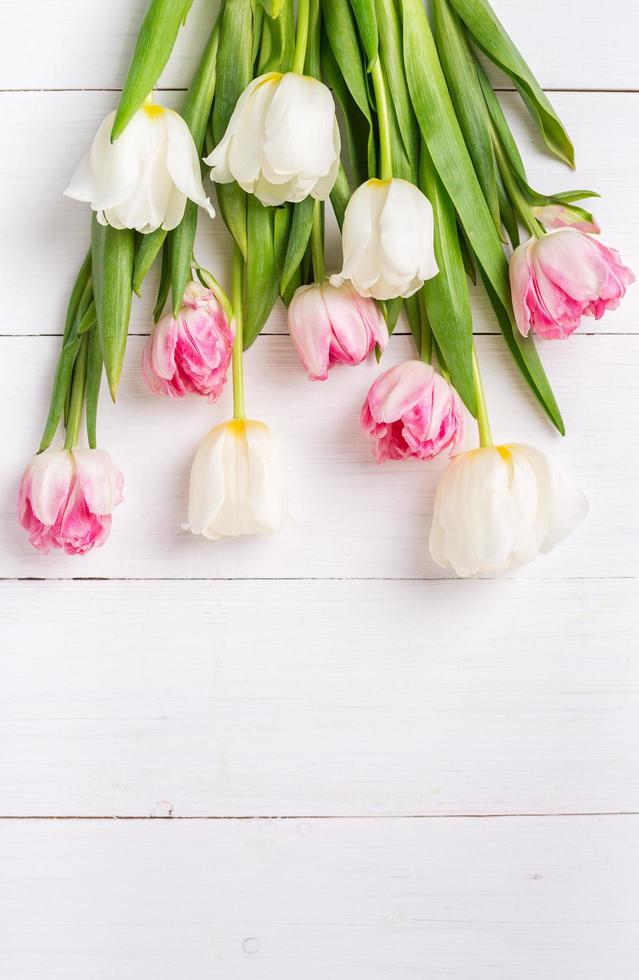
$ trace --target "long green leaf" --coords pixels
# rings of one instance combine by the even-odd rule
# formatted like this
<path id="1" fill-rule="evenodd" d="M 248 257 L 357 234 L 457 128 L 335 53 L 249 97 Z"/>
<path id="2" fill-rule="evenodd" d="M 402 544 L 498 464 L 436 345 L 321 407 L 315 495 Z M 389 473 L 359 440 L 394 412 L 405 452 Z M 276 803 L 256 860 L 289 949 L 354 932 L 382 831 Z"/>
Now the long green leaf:
<path id="1" fill-rule="evenodd" d="M 476 404 L 472 364 L 473 339 L 472 334 L 472 317 L 466 276 L 457 227 L 455 209 L 434 167 L 426 146 L 422 144 L 420 156 L 420 187 L 429 199 L 433 207 L 435 228 L 435 253 L 440 273 L 426 282 L 423 288 L 428 317 L 434 337 L 445 359 L 452 382 L 471 413 L 476 415 Z"/>
<path id="2" fill-rule="evenodd" d="M 134 259 L 134 233 L 131 229 L 117 230 L 108 225 L 101 225 L 94 216 L 92 227 L 92 247 L 93 281 L 97 318 L 97 327 L 109 388 L 114 402 L 116 396 L 125 352 L 132 297 L 132 279 Z"/>
<path id="3" fill-rule="evenodd" d="M 412 107 L 404 68 L 401 23 L 395 3 L 387 0 L 377 0 L 376 6 L 380 37 L 380 54 L 386 80 L 391 97 L 390 101 L 408 160 L 414 163 L 414 174 L 416 179 L 419 154 L 419 130 Z"/>
<path id="4" fill-rule="evenodd" d="M 248 250 L 246 268 L 246 304 L 244 328 L 244 348 L 249 348 L 259 334 L 272 309 L 278 293 L 278 282 L 277 265 L 274 242 L 274 208 L 264 207 L 254 195 L 249 195 L 247 201 L 247 220 Z"/>
<path id="5" fill-rule="evenodd" d="M 352 97 L 360 110 L 370 122 L 371 116 L 367 84 L 361 56 L 356 25 L 348 0 L 331 0 L 323 8 L 324 24 L 331 49 Z"/>
<path id="6" fill-rule="evenodd" d="M 96 430 L 97 426 L 97 412 L 103 367 L 102 356 L 97 328 L 90 331 L 88 339 L 87 368 L 85 391 L 86 407 L 86 424 L 88 443 L 91 448 L 95 448 L 97 444 Z"/>
<path id="7" fill-rule="evenodd" d="M 358 186 L 368 179 L 369 163 L 367 145 L 371 140 L 371 123 L 361 111 L 355 102 L 345 82 L 329 44 L 323 44 L 322 49 L 322 71 L 326 82 L 341 108 L 341 128 L 345 131 L 349 162 L 353 178 Z"/>
<path id="8" fill-rule="evenodd" d="M 360 37 L 367 56 L 369 70 L 377 57 L 379 40 L 375 0 L 349 0 L 357 22 Z"/>
<path id="9" fill-rule="evenodd" d="M 181 26 L 185 20 L 193 0 L 152 0 L 142 24 L 111 132 L 111 141 L 117 139 L 154 87 L 169 58 Z"/>
<path id="10" fill-rule="evenodd" d="M 420 0 L 402 0 L 404 51 L 407 77 L 416 115 L 433 163 L 456 210 L 474 252 L 512 324 L 512 309 L 507 261 L 496 229 L 473 167 L 448 91 L 426 15 Z M 522 363 L 526 365 L 525 376 L 545 405 L 549 415 L 559 430 L 563 431 L 563 424 L 553 394 L 534 347 L 534 343 L 517 344 Z"/>
<path id="11" fill-rule="evenodd" d="M 276 17 L 267 14 L 263 17 L 262 24 L 260 48 L 256 74 L 261 75 L 271 71 L 289 71 L 292 65 L 295 43 L 295 26 L 293 6 L 292 0 L 288 0 L 280 5 L 280 10 Z"/>
<path id="12" fill-rule="evenodd" d="M 290 282 L 296 270 L 300 266 L 310 239 L 313 221 L 314 201 L 310 196 L 294 206 L 292 222 L 281 276 L 280 289 L 281 294 L 286 294 Z"/>
<path id="13" fill-rule="evenodd" d="M 433 6 L 434 18 L 434 35 L 442 67 L 460 126 L 480 184 L 497 228 L 501 229 L 497 182 L 497 170 L 491 141 L 489 113 L 478 76 L 474 58 L 468 44 L 464 30 L 457 16 L 449 5 L 448 0 L 434 0 Z"/>
<path id="14" fill-rule="evenodd" d="M 340 229 L 342 228 L 346 207 L 351 196 L 351 192 L 348 180 L 343 166 L 340 162 L 337 178 L 330 195 L 331 203 Z"/>
<path id="15" fill-rule="evenodd" d="M 550 150 L 573 169 L 575 165 L 573 145 L 564 127 L 551 104 L 519 51 L 503 27 L 487 0 L 450 0 L 458 14 L 469 30 L 479 48 L 497 65 L 512 78 Z"/>

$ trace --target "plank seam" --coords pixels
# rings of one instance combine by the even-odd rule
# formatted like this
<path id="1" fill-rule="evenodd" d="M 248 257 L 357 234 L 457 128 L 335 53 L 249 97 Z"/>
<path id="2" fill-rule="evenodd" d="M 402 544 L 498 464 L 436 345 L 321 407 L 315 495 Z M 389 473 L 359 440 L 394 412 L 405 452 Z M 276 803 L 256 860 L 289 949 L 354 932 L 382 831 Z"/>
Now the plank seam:
<path id="1" fill-rule="evenodd" d="M 0 821 L 92 821 L 110 821 L 145 822 L 158 821 L 171 822 L 198 821 L 202 822 L 245 821 L 304 821 L 308 820 L 325 821 L 398 820 L 473 820 L 563 818 L 622 817 L 639 817 L 639 811 L 580 811 L 536 812 L 529 812 L 470 814 L 448 813 L 440 814 L 332 814 L 211 815 L 118 815 L 0 815 Z"/>

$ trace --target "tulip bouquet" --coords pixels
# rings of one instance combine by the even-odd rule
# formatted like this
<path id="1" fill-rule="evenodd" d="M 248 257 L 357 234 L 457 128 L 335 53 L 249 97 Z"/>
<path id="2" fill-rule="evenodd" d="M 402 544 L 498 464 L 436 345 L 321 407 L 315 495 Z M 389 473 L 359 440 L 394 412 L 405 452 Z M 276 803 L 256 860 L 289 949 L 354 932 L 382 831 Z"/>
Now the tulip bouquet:
<path id="1" fill-rule="evenodd" d="M 122 499 L 122 476 L 105 451 L 96 447 L 96 423 L 102 375 L 115 400 L 125 352 L 131 303 L 156 259 L 162 264 L 154 324 L 140 367 L 152 392 L 178 399 L 191 393 L 216 401 L 232 371 L 233 418 L 215 426 L 202 440 L 193 463 L 186 528 L 210 538 L 275 531 L 286 513 L 285 467 L 280 443 L 268 426 L 244 415 L 243 356 L 259 334 L 278 298 L 287 306 L 290 336 L 309 379 L 323 382 L 335 364 L 354 366 L 386 349 L 403 307 L 415 341 L 415 358 L 381 372 L 365 397 L 359 422 L 378 462 L 453 456 L 437 489 L 430 544 L 433 559 L 461 576 L 505 570 L 550 549 L 579 523 L 588 508 L 583 494 L 543 453 L 527 445 L 493 443 L 472 331 L 470 288 L 484 289 L 520 374 L 558 431 L 564 432 L 562 417 L 536 349 L 534 335 L 547 340 L 568 338 L 584 316 L 600 317 L 618 305 L 633 277 L 616 252 L 600 243 L 595 218 L 577 202 L 596 195 L 587 190 L 542 194 L 531 187 L 515 140 L 484 70 L 487 59 L 510 76 L 550 152 L 574 167 L 573 147 L 559 117 L 486 0 L 433 0 L 431 21 L 419 0 L 259 0 L 222 0 L 180 113 L 159 105 L 152 95 L 192 0 L 151 0 L 118 106 L 104 121 L 65 193 L 92 208 L 91 246 L 72 289 L 43 439 L 19 486 L 19 517 L 36 549 L 85 553 L 108 537 L 112 510 Z M 216 188 L 217 206 L 234 242 L 230 295 L 193 254 L 197 221 L 218 219 L 203 181 L 203 165 Z M 342 234 L 343 268 L 327 275 L 324 250 L 325 209 L 330 203 Z M 464 451 L 464 431 L 476 419 L 479 447 Z M 63 449 L 50 449 L 61 422 L 66 432 Z M 83 414 L 88 448 L 78 448 Z"/>

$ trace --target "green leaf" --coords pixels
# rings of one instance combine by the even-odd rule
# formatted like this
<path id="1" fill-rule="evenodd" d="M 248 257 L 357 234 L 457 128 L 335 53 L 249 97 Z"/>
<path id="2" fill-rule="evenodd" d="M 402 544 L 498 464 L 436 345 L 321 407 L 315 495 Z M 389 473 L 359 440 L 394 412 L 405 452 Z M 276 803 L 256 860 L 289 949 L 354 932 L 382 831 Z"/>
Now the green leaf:
<path id="1" fill-rule="evenodd" d="M 512 331 L 513 325 L 508 266 L 499 237 L 473 167 L 445 82 L 426 15 L 420 0 L 403 0 L 404 49 L 407 77 L 417 119 L 434 165 L 459 217 L 472 248 L 506 314 Z M 518 345 L 517 361 L 538 397 L 544 401 L 548 412 L 557 427 L 562 431 L 563 425 L 555 401 L 533 345 Z"/>
<path id="2" fill-rule="evenodd" d="M 198 207 L 192 200 L 187 200 L 184 215 L 179 225 L 169 236 L 170 276 L 172 296 L 172 303 L 173 315 L 176 316 L 182 304 L 185 289 L 191 278 L 193 251 L 198 219 Z"/>
<path id="3" fill-rule="evenodd" d="M 390 336 L 394 332 L 402 307 L 403 301 L 401 297 L 397 298 L 378 302 L 380 308 L 386 321 Z"/>
<path id="4" fill-rule="evenodd" d="M 136 245 L 133 276 L 133 289 L 139 297 L 143 281 L 150 270 L 166 239 L 168 233 L 164 229 L 159 228 L 148 234 L 140 235 Z"/>
<path id="5" fill-rule="evenodd" d="M 351 7 L 355 16 L 361 40 L 368 59 L 368 70 L 377 58 L 379 40 L 375 4 L 375 0 L 350 0 Z M 331 6 L 331 2 L 325 6 Z"/>
<path id="6" fill-rule="evenodd" d="M 418 354 L 421 352 L 421 342 L 422 338 L 421 321 L 419 294 L 417 292 L 404 300 L 404 305 L 407 315 L 411 332 Z"/>
<path id="7" fill-rule="evenodd" d="M 402 141 L 406 157 L 413 165 L 414 180 L 416 179 L 419 153 L 419 130 L 413 110 L 404 69 L 401 25 L 395 3 L 387 0 L 377 0 L 376 6 L 380 37 L 380 53 L 387 89 L 391 94 L 390 104 Z M 397 153 L 393 147 L 394 158 Z"/>
<path id="8" fill-rule="evenodd" d="M 88 443 L 91 448 L 95 448 L 97 444 L 96 432 L 97 424 L 97 412 L 103 365 L 101 349 L 97 329 L 92 329 L 88 338 L 87 368 L 85 394 L 86 404 L 86 424 Z"/>
<path id="9" fill-rule="evenodd" d="M 426 146 L 422 145 L 420 157 L 420 187 L 429 199 L 433 207 L 435 230 L 435 253 L 440 273 L 424 283 L 423 292 L 430 325 L 437 344 L 443 355 L 454 386 L 471 413 L 476 415 L 476 404 L 472 364 L 473 341 L 472 330 L 472 316 L 464 262 L 460 246 L 454 207 L 434 167 Z"/>
<path id="10" fill-rule="evenodd" d="M 246 283 L 246 303 L 244 327 L 244 349 L 249 348 L 259 334 L 272 309 L 278 293 L 278 283 L 277 266 L 274 243 L 274 209 L 262 205 L 254 195 L 249 195 L 247 201 L 247 216 L 248 248 L 245 279 Z"/>
<path id="11" fill-rule="evenodd" d="M 343 223 L 346 208 L 351 196 L 351 192 L 347 176 L 342 164 L 340 163 L 338 174 L 330 196 L 331 203 L 340 229 L 341 230 Z"/>
<path id="12" fill-rule="evenodd" d="M 185 20 L 193 0 L 152 0 L 142 24 L 111 132 L 111 142 L 120 136 L 131 119 L 153 89 L 170 56 L 180 28 Z"/>
<path id="13" fill-rule="evenodd" d="M 295 24 L 292 0 L 286 0 L 285 4 L 281 3 L 279 14 L 274 18 L 267 14 L 263 19 L 262 26 L 260 50 L 256 74 L 260 75 L 273 71 L 288 72 L 292 66 L 295 43 Z"/>
<path id="14" fill-rule="evenodd" d="M 207 123 L 210 115 L 217 81 L 217 60 L 219 44 L 220 22 L 218 19 L 214 26 L 202 55 L 194 78 L 185 97 L 181 113 L 191 132 L 198 154 L 202 153 Z"/>
<path id="15" fill-rule="evenodd" d="M 226 0 L 222 16 L 217 59 L 217 83 L 212 115 L 212 130 L 215 143 L 220 143 L 238 99 L 252 79 L 252 52 L 253 18 L 251 0 Z M 246 219 L 246 195 L 236 183 L 217 185 L 217 197 L 222 217 L 245 258 L 247 254 Z"/>
<path id="16" fill-rule="evenodd" d="M 273 18 L 278 18 L 284 6 L 285 0 L 258 0 L 268 17 Z"/>
<path id="17" fill-rule="evenodd" d="M 452 4 L 472 35 L 475 42 L 487 57 L 511 77 L 520 92 L 523 100 L 550 150 L 573 169 L 575 165 L 573 145 L 564 127 L 548 99 L 521 54 L 508 35 L 487 0 L 451 0 Z"/>
<path id="18" fill-rule="evenodd" d="M 154 322 L 158 323 L 163 314 L 167 300 L 171 283 L 171 273 L 172 269 L 171 256 L 171 245 L 170 240 L 166 240 L 162 254 L 161 270 L 156 301 L 153 313 Z"/>
<path id="19" fill-rule="evenodd" d="M 303 201 L 294 205 L 292 222 L 281 276 L 280 289 L 281 294 L 285 294 L 296 269 L 300 266 L 310 239 L 313 221 L 314 201 L 310 196 Z"/>
<path id="20" fill-rule="evenodd" d="M 371 143 L 371 123 L 360 110 L 353 98 L 345 82 L 331 48 L 325 43 L 322 47 L 322 70 L 326 83 L 332 91 L 341 108 L 341 127 L 345 132 L 349 160 L 353 178 L 358 186 L 367 180 L 369 164 L 367 144 Z"/>
<path id="21" fill-rule="evenodd" d="M 356 26 L 348 0 L 332 0 L 323 7 L 324 24 L 331 49 L 348 88 L 355 102 L 370 123 L 371 115 L 366 78 L 362 61 Z"/>
<path id="22" fill-rule="evenodd" d="M 490 118 L 476 68 L 474 57 L 469 47 L 464 30 L 457 16 L 451 9 L 447 0 L 434 0 L 434 34 L 441 64 L 459 123 L 480 184 L 497 229 L 501 229 L 497 182 L 497 169 L 490 134 Z"/>
<path id="23" fill-rule="evenodd" d="M 109 388 L 114 402 L 116 396 L 125 352 L 132 297 L 132 280 L 134 260 L 134 233 L 131 229 L 117 230 L 108 225 L 101 225 L 94 216 L 92 227 L 92 246 L 93 284 L 97 316 L 97 327 Z"/>
<path id="24" fill-rule="evenodd" d="M 478 58 L 475 58 L 475 66 L 486 104 L 493 126 L 505 150 L 511 165 L 518 178 L 523 181 L 527 180 L 524 164 L 500 103 L 486 75 L 485 71 Z"/>

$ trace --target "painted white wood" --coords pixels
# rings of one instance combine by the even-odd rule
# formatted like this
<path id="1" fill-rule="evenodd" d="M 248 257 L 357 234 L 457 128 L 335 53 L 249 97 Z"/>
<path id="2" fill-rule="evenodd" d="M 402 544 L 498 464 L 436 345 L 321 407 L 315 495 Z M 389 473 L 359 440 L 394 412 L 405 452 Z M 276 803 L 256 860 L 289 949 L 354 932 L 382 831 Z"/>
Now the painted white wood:
<path id="1" fill-rule="evenodd" d="M 634 980 L 639 953 L 637 817 L 519 819 L 515 820 L 413 820 L 174 822 L 20 822 L 1 825 L 4 884 L 0 897 L 4 935 L 1 980 L 157 980 L 221 978 L 225 980 L 372 980 L 449 980 L 494 980 L 498 977 L 520 980 Z"/>
<path id="2" fill-rule="evenodd" d="M 121 88 L 136 39 L 148 0 L 91 0 L 53 4 L 44 0 L 4 0 L 0 8 L 0 36 L 5 39 L 0 75 L 0 88 Z M 635 41 L 639 31 L 639 12 L 632 0 L 612 0 L 603 8 L 597 0 L 575 0 L 560 4 L 550 0 L 539 0 L 533 7 L 523 0 L 493 0 L 492 5 L 544 88 L 621 89 L 638 88 Z M 219 4 L 218 0 L 196 0 L 159 85 L 166 87 L 184 87 L 189 85 L 198 59 Z M 492 73 L 495 82 L 511 86 L 511 81 L 496 71 Z"/>
<path id="3" fill-rule="evenodd" d="M 139 365 L 144 338 L 130 337 L 118 404 L 113 406 L 104 390 L 100 410 L 100 444 L 109 450 L 125 474 L 125 502 L 115 511 L 111 538 L 104 548 L 82 557 L 36 554 L 15 518 L 15 488 L 20 474 L 38 445 L 46 413 L 49 385 L 59 345 L 59 338 L 3 338 L 0 342 L 0 417 L 19 420 L 4 451 L 4 464 L 0 473 L 0 503 L 4 532 L 0 569 L 1 576 L 301 577 L 425 577 L 447 575 L 430 560 L 427 544 L 434 491 L 446 461 L 375 464 L 368 443 L 359 429 L 359 411 L 367 389 L 380 370 L 372 357 L 358 369 L 335 368 L 326 383 L 308 382 L 288 337 L 260 337 L 245 359 L 248 412 L 274 426 L 283 438 L 288 458 L 290 517 L 283 531 L 275 536 L 211 542 L 179 529 L 185 519 L 189 469 L 197 443 L 211 426 L 231 416 L 229 389 L 214 406 L 196 397 L 177 402 L 152 395 L 142 378 Z M 534 578 L 623 576 L 636 574 L 638 445 L 636 437 L 636 383 L 639 358 L 639 337 L 574 336 L 568 344 L 547 344 L 542 352 L 570 433 L 565 441 L 553 430 L 522 380 L 501 337 L 478 337 L 495 437 L 503 441 L 529 442 L 553 453 L 582 485 L 592 504 L 589 518 L 559 547 L 518 574 Z M 381 364 L 388 366 L 412 354 L 412 339 L 403 336 L 394 338 Z M 474 424 L 468 423 L 468 446 L 475 445 Z"/>
<path id="4" fill-rule="evenodd" d="M 639 667 L 632 651 L 639 624 L 635 581 L 577 581 L 567 582 L 0 582 L 0 616 L 5 626 L 0 668 L 3 681 L 0 741 L 11 750 L 0 755 L 0 815 L 239 816 L 550 813 L 639 811 Z"/>
<path id="5" fill-rule="evenodd" d="M 0 241 L 0 262 L 7 290 L 22 298 L 0 322 L 0 334 L 60 333 L 70 286 L 88 245 L 88 208 L 61 195 L 76 164 L 87 149 L 101 120 L 115 106 L 115 93 L 77 92 L 33 93 L 0 93 L 3 125 L 0 129 L 0 221 L 4 233 Z M 514 93 L 501 95 L 528 165 L 530 182 L 542 192 L 583 186 L 600 192 L 602 199 L 591 204 L 603 229 L 603 240 L 619 249 L 626 264 L 639 270 L 639 201 L 637 194 L 639 147 L 639 129 L 633 123 L 639 113 L 639 93 L 557 93 L 553 98 L 575 141 L 579 168 L 575 174 L 547 154 Z M 232 242 L 220 217 L 212 222 L 204 214 L 200 220 L 198 259 L 228 285 Z M 630 289 L 620 308 L 597 322 L 588 318 L 581 329 L 586 332 L 637 332 L 639 328 L 639 288 Z M 142 301 L 135 301 L 130 332 L 148 334 L 158 279 L 153 273 L 145 285 Z M 499 332 L 494 316 L 480 289 L 476 291 L 475 329 L 479 332 Z M 329 270 L 339 266 L 340 248 L 335 224 L 330 226 L 327 261 Z M 285 310 L 279 302 L 266 329 L 270 332 L 285 332 Z M 167 92 L 164 102 L 179 107 L 181 95 Z"/>

